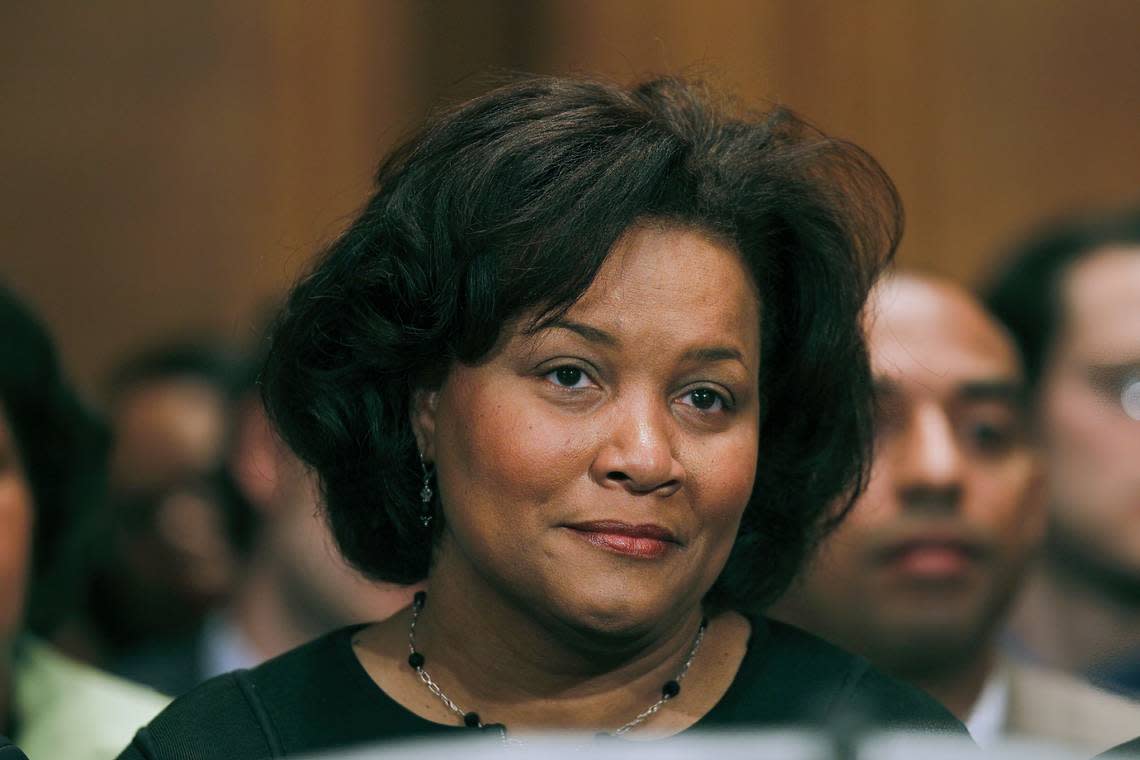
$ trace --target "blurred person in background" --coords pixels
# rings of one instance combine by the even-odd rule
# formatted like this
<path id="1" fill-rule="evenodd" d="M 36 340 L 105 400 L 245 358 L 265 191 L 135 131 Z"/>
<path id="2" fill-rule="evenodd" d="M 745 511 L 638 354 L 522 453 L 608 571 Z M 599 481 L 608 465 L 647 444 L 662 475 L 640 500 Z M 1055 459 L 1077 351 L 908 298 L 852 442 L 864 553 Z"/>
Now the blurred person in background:
<path id="1" fill-rule="evenodd" d="M 251 362 L 233 408 L 233 433 L 225 455 L 225 481 L 250 515 L 231 531 L 230 542 L 239 552 L 235 583 L 227 603 L 209 613 L 194 635 L 141 647 L 116 663 L 116 672 L 174 695 L 182 694 L 204 680 L 236 669 L 249 668 L 332 630 L 356 623 L 381 620 L 410 603 L 413 589 L 369 580 L 348 566 L 335 547 L 319 506 L 319 492 L 314 476 L 281 441 L 268 422 L 255 380 L 265 356 L 259 353 Z"/>
<path id="2" fill-rule="evenodd" d="M 46 330 L 12 294 L 0 286 L 0 455 L 0 733 L 9 736 L 33 758 L 80 760 L 111 758 L 138 726 L 160 710 L 166 698 L 68 659 L 46 643 L 74 607 L 76 576 L 85 557 L 83 524 L 95 514 L 103 492 L 106 457 L 106 432 L 65 383 Z"/>
<path id="3" fill-rule="evenodd" d="M 986 303 L 1010 332 L 1024 356 L 1033 424 L 1043 443 L 1048 487 L 1048 531 L 1042 561 L 1035 567 L 1011 624 L 1011 644 L 1018 655 L 1083 675 L 1106 687 L 1140 697 L 1140 207 L 1125 211 L 1058 222 L 1020 245 L 988 288 Z"/>
<path id="4" fill-rule="evenodd" d="M 868 336 L 878 404 L 875 460 L 869 487 L 846 521 L 827 540 L 773 613 L 863 655 L 890 674 L 923 687 L 965 722 L 974 739 L 983 747 L 1011 737 L 1055 740 L 1093 755 L 1140 732 L 1140 706 L 1061 673 L 1009 662 L 999 656 L 1000 634 L 1017 591 L 1044 534 L 1043 476 L 1025 405 L 1025 379 L 1018 352 L 1007 333 L 974 296 L 946 280 L 901 273 L 884 279 L 876 288 L 868 318 Z"/>
<path id="5" fill-rule="evenodd" d="M 205 342 L 163 344 L 130 357 L 113 373 L 109 388 L 108 412 L 113 436 L 110 470 L 107 548 L 90 582 L 89 607 L 106 663 L 116 663 L 142 649 L 195 637 L 207 614 L 229 599 L 237 570 L 238 550 L 249 521 L 248 509 L 226 476 L 226 457 L 233 434 L 235 399 L 244 368 L 237 355 Z"/>

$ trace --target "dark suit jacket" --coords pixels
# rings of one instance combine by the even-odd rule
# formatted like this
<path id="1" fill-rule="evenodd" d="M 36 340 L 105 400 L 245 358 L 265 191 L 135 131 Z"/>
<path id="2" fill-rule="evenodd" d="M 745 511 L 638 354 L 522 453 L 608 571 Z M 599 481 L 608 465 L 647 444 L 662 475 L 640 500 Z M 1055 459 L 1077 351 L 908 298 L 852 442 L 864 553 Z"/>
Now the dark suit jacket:
<path id="1" fill-rule="evenodd" d="M 1094 760 L 1135 760 L 1140 759 L 1140 737 L 1137 738 L 1118 746 L 1102 755 L 1098 755 Z"/>
<path id="2" fill-rule="evenodd" d="M 28 760 L 24 753 L 9 740 L 0 734 L 0 760 Z"/>

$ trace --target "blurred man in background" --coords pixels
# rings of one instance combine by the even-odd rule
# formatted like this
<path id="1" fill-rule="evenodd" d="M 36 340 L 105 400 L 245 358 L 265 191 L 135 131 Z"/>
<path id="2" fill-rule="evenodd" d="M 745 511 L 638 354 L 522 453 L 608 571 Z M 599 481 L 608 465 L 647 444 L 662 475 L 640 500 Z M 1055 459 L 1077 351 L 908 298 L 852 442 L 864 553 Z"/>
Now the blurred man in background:
<path id="1" fill-rule="evenodd" d="M 103 493 L 107 446 L 105 429 L 80 402 L 64 380 L 45 329 L 11 294 L 0 286 L 0 448 L 0 734 L 9 736 L 33 758 L 80 760 L 110 760 L 133 735 L 136 729 L 156 714 L 168 701 L 159 695 L 111 677 L 68 659 L 46 642 L 73 611 L 77 578 L 85 560 L 83 524 L 96 512 Z"/>
<path id="2" fill-rule="evenodd" d="M 203 342 L 162 345 L 129 358 L 111 377 L 108 409 L 113 435 L 110 475 L 107 550 L 92 580 L 91 613 L 108 662 L 149 645 L 194 635 L 209 612 L 228 599 L 238 566 L 234 541 L 248 514 L 225 479 L 225 459 L 232 433 L 234 403 L 243 365 L 229 352 Z"/>
<path id="3" fill-rule="evenodd" d="M 1049 524 L 1045 552 L 1029 581 L 1012 626 L 1013 645 L 1028 658 L 1088 676 L 1096 682 L 1126 694 L 1140 695 L 1140 208 L 1122 213 L 1065 222 L 1045 230 L 1021 247 L 989 289 L 986 303 L 1012 334 L 1025 359 L 1033 421 L 1043 443 L 1048 483 Z"/>
<path id="4" fill-rule="evenodd" d="M 869 314 L 868 336 L 878 400 L 875 463 L 867 491 L 773 613 L 865 656 L 886 672 L 925 688 L 965 722 L 975 740 L 984 746 L 1011 735 L 1062 741 L 1093 754 L 1133 736 L 1140 725 L 1140 707 L 1064 676 L 1006 663 L 998 655 L 998 642 L 1007 612 L 1044 530 L 1041 470 L 1026 418 L 1024 378 L 1018 353 L 1006 333 L 969 293 L 942 280 L 901 274 L 883 281 L 876 290 Z"/>
<path id="5" fill-rule="evenodd" d="M 177 696 L 206 679 L 238 668 L 249 668 L 343 625 L 382 619 L 410 604 L 413 589 L 371 582 L 347 566 L 335 547 L 319 509 L 319 494 L 314 478 L 277 436 L 266 418 L 256 380 L 262 356 L 252 359 L 234 390 L 232 404 L 199 407 L 198 427 L 206 429 L 206 408 L 221 414 L 215 435 L 201 437 L 213 445 L 201 445 L 202 463 L 218 469 L 215 492 L 225 507 L 214 512 L 228 518 L 214 528 L 222 532 L 225 545 L 215 550 L 232 552 L 234 569 L 225 602 L 208 611 L 191 635 L 149 642 L 116 661 L 114 669 L 117 673 Z M 195 418 L 187 415 L 181 426 L 188 429 Z"/>

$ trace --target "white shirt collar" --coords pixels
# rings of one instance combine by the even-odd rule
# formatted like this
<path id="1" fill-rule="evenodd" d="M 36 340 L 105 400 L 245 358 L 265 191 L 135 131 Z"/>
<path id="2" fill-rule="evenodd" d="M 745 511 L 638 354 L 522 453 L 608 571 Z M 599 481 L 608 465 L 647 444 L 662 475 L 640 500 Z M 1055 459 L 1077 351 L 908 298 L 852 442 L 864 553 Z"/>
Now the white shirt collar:
<path id="1" fill-rule="evenodd" d="M 991 673 L 964 723 L 972 738 L 979 747 L 985 748 L 993 745 L 1003 738 L 1008 715 L 1010 696 L 1010 678 L 1003 668 L 997 667 Z"/>
<path id="2" fill-rule="evenodd" d="M 233 670 L 250 668 L 259 664 L 262 660 L 242 632 L 221 614 L 215 614 L 208 617 L 203 628 L 202 667 L 204 680 Z"/>

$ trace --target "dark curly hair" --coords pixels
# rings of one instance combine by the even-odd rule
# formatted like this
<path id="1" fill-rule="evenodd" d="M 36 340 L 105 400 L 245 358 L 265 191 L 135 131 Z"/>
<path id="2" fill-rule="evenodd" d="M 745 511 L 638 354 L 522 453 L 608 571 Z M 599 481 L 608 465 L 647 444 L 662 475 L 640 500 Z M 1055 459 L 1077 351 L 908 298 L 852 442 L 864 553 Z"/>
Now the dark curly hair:
<path id="1" fill-rule="evenodd" d="M 1089 255 L 1111 246 L 1140 247 L 1140 207 L 1110 212 L 1077 216 L 1056 220 L 1041 227 L 1002 257 L 1002 266 L 983 289 L 983 298 L 988 308 L 1011 332 L 1023 356 L 1029 390 L 1035 396 L 1042 375 L 1050 358 L 1057 334 L 1062 330 L 1065 320 L 1063 291 L 1067 275 L 1075 265 Z"/>
<path id="2" fill-rule="evenodd" d="M 501 87 L 439 115 L 381 164 L 368 205 L 291 293 L 276 327 L 262 383 L 266 404 L 286 442 L 320 475 L 331 527 L 346 558 L 373 578 L 398 582 L 420 581 L 429 570 L 433 540 L 419 525 L 419 461 L 408 413 L 413 388 L 439 386 L 453 362 L 474 363 L 490 351 L 506 321 L 521 316 L 540 322 L 566 311 L 590 285 L 618 238 L 636 222 L 655 221 L 701 230 L 734 244 L 752 271 L 761 299 L 761 440 L 755 484 L 731 556 L 706 600 L 719 606 L 754 610 L 776 597 L 789 583 L 821 530 L 844 515 L 865 481 L 870 452 L 870 374 L 859 320 L 869 288 L 898 243 L 902 221 L 900 202 L 889 178 L 869 155 L 850 143 L 826 137 L 783 108 L 759 115 L 739 114 L 700 86 L 675 79 L 659 79 L 628 90 L 610 84 L 563 78 L 530 78 Z"/>
<path id="3" fill-rule="evenodd" d="M 31 579 L 24 626 L 45 637 L 74 609 L 80 574 L 88 557 L 87 535 L 90 522 L 97 518 L 106 483 L 105 478 L 109 436 L 101 420 L 80 399 L 64 378 L 48 332 L 34 315 L 8 290 L 0 285 L 0 410 L 8 421 L 30 488 L 34 516 Z"/>

